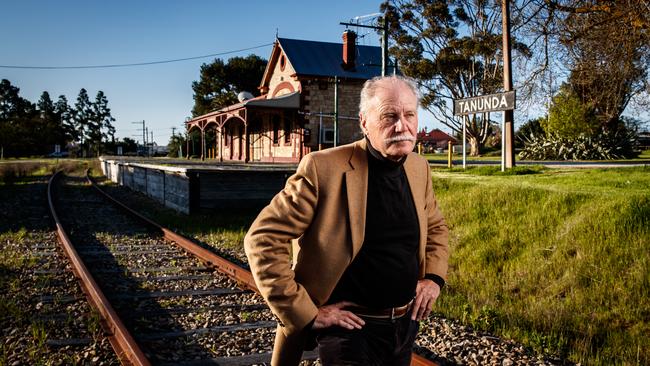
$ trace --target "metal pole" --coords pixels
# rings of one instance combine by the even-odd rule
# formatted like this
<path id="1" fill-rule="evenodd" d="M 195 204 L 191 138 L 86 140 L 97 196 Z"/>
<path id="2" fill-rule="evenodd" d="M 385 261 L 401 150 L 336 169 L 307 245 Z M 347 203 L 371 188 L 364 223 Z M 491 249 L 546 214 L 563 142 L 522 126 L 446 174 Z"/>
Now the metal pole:
<path id="1" fill-rule="evenodd" d="M 202 161 L 205 160 L 205 138 L 204 131 L 205 130 L 201 129 L 201 159 Z"/>
<path id="2" fill-rule="evenodd" d="M 145 154 L 148 156 L 150 156 L 148 142 L 147 140 L 149 135 L 148 127 L 145 127 L 145 145 L 144 145 L 146 153 L 145 151 Z"/>
<path id="3" fill-rule="evenodd" d="M 506 142 L 505 135 L 506 121 L 505 110 L 502 114 L 502 120 L 501 143 L 501 171 L 504 172 L 505 170 L 505 165 L 506 167 L 505 160 L 506 155 L 505 140 Z"/>
<path id="4" fill-rule="evenodd" d="M 504 90 L 507 92 L 513 90 L 511 63 L 510 27 L 510 19 L 509 0 L 502 0 L 502 26 L 503 40 Z M 514 110 L 504 111 L 504 131 L 501 132 L 505 135 L 505 168 L 511 168 L 515 166 L 514 145 L 514 126 L 513 122 L 514 118 Z"/>
<path id="5" fill-rule="evenodd" d="M 322 150 L 323 132 L 323 119 L 322 110 L 320 111 L 319 120 L 319 135 L 318 146 L 318 150 Z"/>
<path id="6" fill-rule="evenodd" d="M 465 116 L 463 119 L 463 128 L 462 135 L 463 133 L 462 144 L 462 164 L 464 170 L 466 167 L 466 127 L 467 121 L 469 117 Z"/>
<path id="7" fill-rule="evenodd" d="M 336 147 L 337 146 L 338 138 L 338 76 L 335 76 L 334 81 L 334 135 L 334 145 L 332 146 Z"/>
<path id="8" fill-rule="evenodd" d="M 388 26 L 386 18 L 384 13 L 382 36 L 382 49 L 381 47 L 382 53 L 382 76 L 386 76 L 387 74 L 388 60 Z"/>
<path id="9" fill-rule="evenodd" d="M 186 158 L 189 159 L 190 157 L 190 136 L 189 132 L 186 132 Z"/>

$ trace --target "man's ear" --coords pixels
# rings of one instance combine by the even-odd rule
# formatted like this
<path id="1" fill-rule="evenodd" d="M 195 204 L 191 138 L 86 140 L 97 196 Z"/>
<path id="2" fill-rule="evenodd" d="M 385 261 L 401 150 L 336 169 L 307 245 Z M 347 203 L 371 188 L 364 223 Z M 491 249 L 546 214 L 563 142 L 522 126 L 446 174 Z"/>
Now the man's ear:
<path id="1" fill-rule="evenodd" d="M 360 124 L 362 131 L 364 135 L 367 135 L 367 127 L 366 125 L 367 121 L 363 114 L 360 111 L 359 116 Z"/>

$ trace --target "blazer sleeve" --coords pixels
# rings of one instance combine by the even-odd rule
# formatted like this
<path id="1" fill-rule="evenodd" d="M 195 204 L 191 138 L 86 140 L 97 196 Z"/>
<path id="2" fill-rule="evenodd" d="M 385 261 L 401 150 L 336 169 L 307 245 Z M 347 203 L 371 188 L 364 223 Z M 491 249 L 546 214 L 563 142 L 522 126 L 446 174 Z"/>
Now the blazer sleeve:
<path id="1" fill-rule="evenodd" d="M 435 198 L 432 186 L 432 181 L 429 164 L 425 161 L 427 171 L 426 194 L 426 203 L 425 210 L 427 217 L 427 237 L 425 255 L 425 275 L 437 275 L 446 281 L 447 277 L 449 250 L 448 244 L 449 240 L 448 227 Z"/>
<path id="2" fill-rule="evenodd" d="M 288 179 L 285 186 L 260 213 L 251 226 L 244 239 L 244 246 L 252 273 L 260 292 L 276 317 L 281 328 L 287 336 L 301 331 L 317 316 L 318 309 L 303 286 L 295 280 L 295 274 L 291 267 L 291 241 L 301 236 L 310 225 L 315 212 L 318 199 L 318 180 L 316 166 L 311 155 L 306 155 L 302 160 L 295 174 Z"/>

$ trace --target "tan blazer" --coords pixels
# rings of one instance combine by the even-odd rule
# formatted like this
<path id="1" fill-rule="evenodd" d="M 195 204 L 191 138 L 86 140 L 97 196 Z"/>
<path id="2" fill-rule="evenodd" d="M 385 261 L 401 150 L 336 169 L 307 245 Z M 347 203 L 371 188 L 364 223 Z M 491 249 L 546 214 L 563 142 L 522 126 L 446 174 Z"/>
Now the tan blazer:
<path id="1" fill-rule="evenodd" d="M 269 305 L 279 324 L 273 354 L 272 365 L 297 365 L 301 357 L 305 328 L 317 315 L 318 307 L 325 303 L 347 267 L 359 251 L 364 240 L 368 173 L 367 148 L 365 139 L 351 144 L 308 154 L 302 159 L 295 174 L 288 179 L 285 186 L 260 213 L 249 229 L 244 241 L 245 249 L 254 278 L 262 295 Z M 412 152 L 405 161 L 404 166 L 418 216 L 420 235 L 419 251 L 420 275 L 433 274 L 446 278 L 448 254 L 448 228 L 434 198 L 429 166 L 425 159 Z M 292 239 L 297 239 L 297 245 L 292 257 Z"/>

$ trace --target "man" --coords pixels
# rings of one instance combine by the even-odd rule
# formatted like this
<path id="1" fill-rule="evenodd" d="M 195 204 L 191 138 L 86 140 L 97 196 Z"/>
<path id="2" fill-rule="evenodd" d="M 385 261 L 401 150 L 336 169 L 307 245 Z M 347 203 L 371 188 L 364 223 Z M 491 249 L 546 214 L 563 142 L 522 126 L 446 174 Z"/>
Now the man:
<path id="1" fill-rule="evenodd" d="M 419 321 L 428 316 L 446 278 L 448 253 L 448 229 L 434 198 L 428 162 L 412 152 L 418 125 L 417 109 L 418 105 L 417 88 L 410 79 L 393 76 L 375 78 L 366 82 L 361 92 L 360 107 L 360 124 L 366 138 L 352 144 L 313 153 L 303 158 L 295 174 L 288 179 L 285 187 L 258 216 L 246 236 L 244 243 L 250 266 L 259 289 L 279 322 L 271 364 L 284 366 L 298 364 L 306 343 L 315 335 L 323 365 L 408 365 Z"/>

